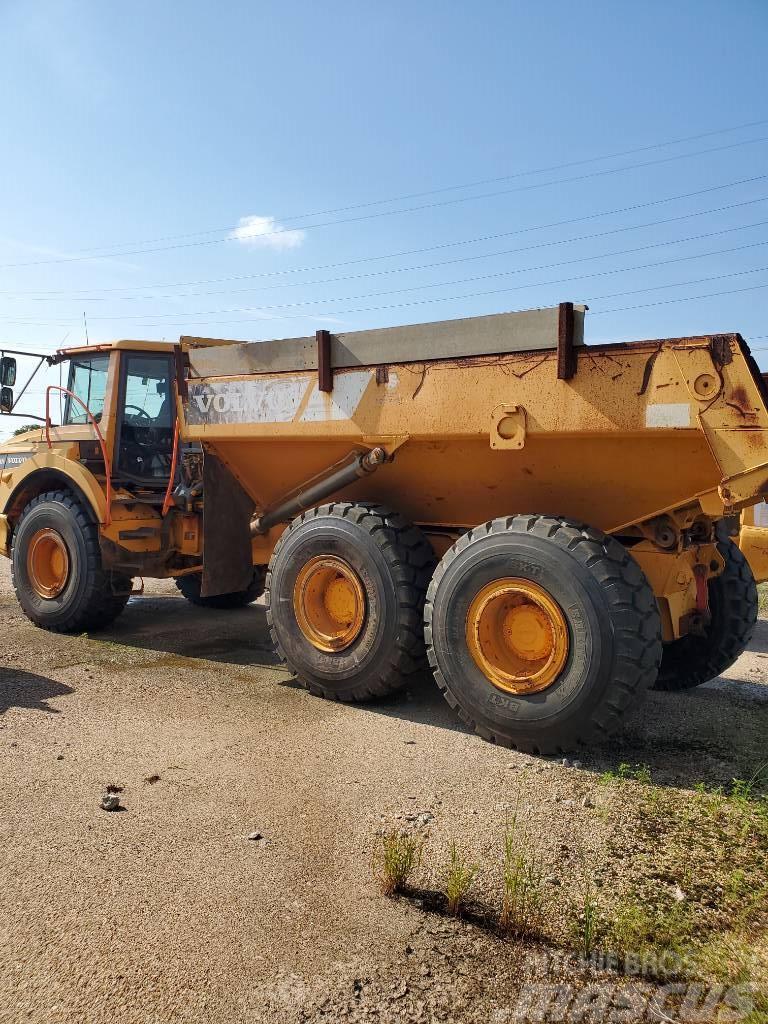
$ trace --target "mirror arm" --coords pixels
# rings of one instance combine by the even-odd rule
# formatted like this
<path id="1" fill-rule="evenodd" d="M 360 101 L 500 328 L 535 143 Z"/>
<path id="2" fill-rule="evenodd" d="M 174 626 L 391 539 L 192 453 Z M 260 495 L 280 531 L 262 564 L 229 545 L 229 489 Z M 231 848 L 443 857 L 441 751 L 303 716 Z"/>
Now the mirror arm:
<path id="1" fill-rule="evenodd" d="M 34 378 L 43 364 L 49 358 L 45 356 L 41 356 L 37 365 L 27 380 L 21 391 L 15 399 L 11 408 L 11 415 Z M 39 417 L 31 417 L 35 418 L 43 419 Z"/>
<path id="2" fill-rule="evenodd" d="M 33 414 L 26 413 L 4 412 L 0 412 L 0 415 L 9 416 L 31 420 L 35 420 L 44 424 L 46 422 L 45 417 L 38 416 Z M 55 424 L 51 425 L 55 427 Z"/>

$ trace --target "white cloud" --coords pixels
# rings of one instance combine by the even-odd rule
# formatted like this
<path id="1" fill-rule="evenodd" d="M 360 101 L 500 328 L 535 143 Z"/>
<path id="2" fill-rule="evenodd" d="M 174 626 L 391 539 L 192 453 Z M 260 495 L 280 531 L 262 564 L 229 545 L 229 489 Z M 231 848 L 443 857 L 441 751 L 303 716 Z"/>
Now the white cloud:
<path id="1" fill-rule="evenodd" d="M 240 218 L 237 227 L 229 234 L 229 238 L 251 247 L 266 248 L 281 250 L 297 248 L 303 244 L 305 237 L 305 231 L 298 229 L 288 229 L 279 224 L 273 216 L 248 215 Z"/>

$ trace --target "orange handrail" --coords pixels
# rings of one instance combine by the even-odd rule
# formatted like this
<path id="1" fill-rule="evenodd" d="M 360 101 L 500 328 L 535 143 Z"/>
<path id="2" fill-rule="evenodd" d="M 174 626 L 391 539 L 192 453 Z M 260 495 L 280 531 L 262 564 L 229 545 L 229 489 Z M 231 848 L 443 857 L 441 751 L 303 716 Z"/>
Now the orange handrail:
<path id="1" fill-rule="evenodd" d="M 109 526 L 111 522 L 111 499 L 112 495 L 111 472 L 111 463 L 108 456 L 106 444 L 98 423 L 88 407 L 74 392 L 60 385 L 48 385 L 46 390 L 45 417 L 45 436 L 49 449 L 53 448 L 50 436 L 50 392 L 55 389 L 74 399 L 84 410 L 95 430 L 100 445 L 105 468 L 106 480 L 106 511 L 104 525 Z"/>
<path id="2" fill-rule="evenodd" d="M 175 422 L 172 455 L 172 460 L 168 485 L 164 499 L 161 513 L 163 517 L 167 514 L 172 502 L 172 492 L 177 464 L 179 433 L 179 422 L 177 418 Z"/>

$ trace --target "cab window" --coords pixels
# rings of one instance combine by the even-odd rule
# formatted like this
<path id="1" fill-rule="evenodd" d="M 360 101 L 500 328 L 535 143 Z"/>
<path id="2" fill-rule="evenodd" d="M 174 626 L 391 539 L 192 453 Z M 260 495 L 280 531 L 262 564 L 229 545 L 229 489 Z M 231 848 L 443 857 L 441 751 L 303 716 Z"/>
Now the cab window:
<path id="1" fill-rule="evenodd" d="M 125 420 L 147 427 L 170 428 L 172 424 L 169 382 L 169 361 L 166 357 L 129 355 L 126 360 L 124 403 Z"/>
<path id="2" fill-rule="evenodd" d="M 121 389 L 121 410 L 117 465 L 119 470 L 128 477 L 141 480 L 166 480 L 170 471 L 174 414 L 171 392 L 171 360 L 166 354 L 125 353 L 122 358 Z"/>
<path id="3" fill-rule="evenodd" d="M 77 357 L 71 360 L 69 373 L 68 390 L 78 397 L 88 408 L 97 422 L 101 419 L 105 399 L 109 361 L 109 354 L 104 354 L 86 358 Z M 86 424 L 90 419 L 82 406 L 67 394 L 63 422 L 67 424 Z"/>

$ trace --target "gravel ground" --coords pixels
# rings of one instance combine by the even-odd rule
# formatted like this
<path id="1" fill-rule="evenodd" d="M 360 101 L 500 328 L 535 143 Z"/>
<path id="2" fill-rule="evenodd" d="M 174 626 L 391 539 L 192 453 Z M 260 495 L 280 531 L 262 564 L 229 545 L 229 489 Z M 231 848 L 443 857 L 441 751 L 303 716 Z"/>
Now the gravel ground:
<path id="1" fill-rule="evenodd" d="M 310 697 L 273 661 L 262 606 L 224 614 L 192 608 L 168 584 L 152 583 L 110 630 L 95 637 L 61 637 L 35 629 L 17 609 L 5 560 L 0 568 L 3 641 L 0 667 L 0 1020 L 100 1024 L 354 1020 L 508 1021 L 519 987 L 526 979 L 594 981 L 541 948 L 501 940 L 472 925 L 444 919 L 408 902 L 382 898 L 372 878 L 371 859 L 377 831 L 394 825 L 422 829 L 428 849 L 438 858 L 454 840 L 486 866 L 497 863 L 506 820 L 513 806 L 559 864 L 598 863 L 607 840 L 632 842 L 619 813 L 593 814 L 583 800 L 600 802 L 597 774 L 623 760 L 648 763 L 658 785 L 684 788 L 749 776 L 764 757 L 768 700 L 768 621 L 760 621 L 754 643 L 727 675 L 687 695 L 654 693 L 628 723 L 621 744 L 584 756 L 582 769 L 498 749 L 465 732 L 426 676 L 399 698 L 368 705 L 338 706 Z M 106 785 L 120 786 L 121 812 L 105 813 L 98 805 Z"/>

